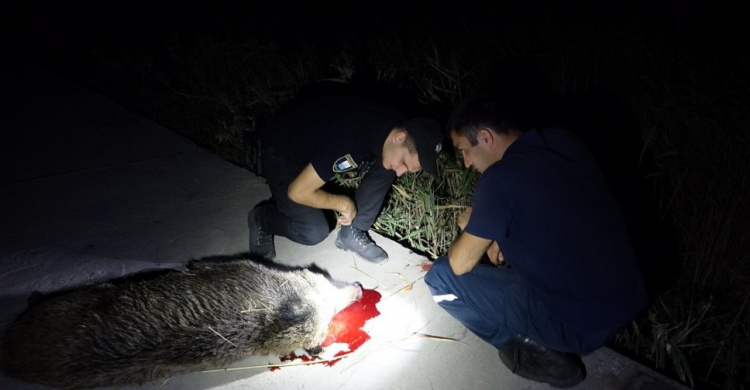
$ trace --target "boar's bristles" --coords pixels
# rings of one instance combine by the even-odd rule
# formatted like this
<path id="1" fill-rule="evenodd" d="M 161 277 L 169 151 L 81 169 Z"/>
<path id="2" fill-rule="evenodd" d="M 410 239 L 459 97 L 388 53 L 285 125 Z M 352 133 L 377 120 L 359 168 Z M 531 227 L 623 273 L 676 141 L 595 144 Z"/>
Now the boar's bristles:
<path id="1" fill-rule="evenodd" d="M 236 347 L 237 345 L 229 340 L 227 339 L 218 332 L 215 330 L 210 326 L 208 326 L 209 331 L 210 330 L 224 340 L 232 345 Z"/>

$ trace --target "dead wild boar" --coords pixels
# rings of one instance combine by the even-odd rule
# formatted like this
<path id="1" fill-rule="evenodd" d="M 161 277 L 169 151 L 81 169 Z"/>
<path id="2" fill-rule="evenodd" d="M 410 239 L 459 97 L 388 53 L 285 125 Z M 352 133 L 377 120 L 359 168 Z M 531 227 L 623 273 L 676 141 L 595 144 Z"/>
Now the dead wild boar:
<path id="1" fill-rule="evenodd" d="M 126 278 L 76 289 L 58 294 L 30 307 L 4 333 L 0 362 L 6 374 L 25 381 L 63 388 L 83 388 L 140 384 L 179 373 L 222 367 L 251 355 L 285 354 L 301 348 L 314 349 L 322 342 L 334 314 L 361 297 L 359 285 L 335 286 L 322 274 L 305 269 L 288 269 L 249 260 L 234 260 L 208 263 L 194 262 L 184 271 L 161 272 L 151 277 Z"/>

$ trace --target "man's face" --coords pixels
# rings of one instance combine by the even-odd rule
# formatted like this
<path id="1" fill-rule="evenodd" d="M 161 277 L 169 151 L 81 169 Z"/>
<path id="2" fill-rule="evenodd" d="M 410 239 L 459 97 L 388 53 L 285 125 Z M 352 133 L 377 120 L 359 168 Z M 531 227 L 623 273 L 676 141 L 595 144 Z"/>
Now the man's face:
<path id="1" fill-rule="evenodd" d="M 417 155 L 410 154 L 407 148 L 403 144 L 391 143 L 385 145 L 383 152 L 383 165 L 385 169 L 391 170 L 395 171 L 398 178 L 407 172 L 418 172 L 422 169 Z"/>
<path id="2" fill-rule="evenodd" d="M 497 161 L 491 149 L 489 144 L 481 139 L 483 137 L 478 137 L 478 141 L 477 145 L 471 145 L 470 141 L 466 137 L 459 135 L 454 131 L 451 131 L 450 134 L 453 144 L 456 149 L 461 155 L 464 164 L 467 168 L 472 167 L 481 173 L 491 165 Z M 490 131 L 485 129 L 484 129 L 480 131 Z"/>

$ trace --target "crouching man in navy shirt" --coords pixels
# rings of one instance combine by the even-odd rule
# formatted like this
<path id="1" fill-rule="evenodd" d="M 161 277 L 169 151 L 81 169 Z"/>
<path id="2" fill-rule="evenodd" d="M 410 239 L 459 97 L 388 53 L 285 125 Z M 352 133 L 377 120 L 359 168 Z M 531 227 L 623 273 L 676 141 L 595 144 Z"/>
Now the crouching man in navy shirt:
<path id="1" fill-rule="evenodd" d="M 646 290 L 619 210 L 592 156 L 575 136 L 567 130 L 552 128 L 521 131 L 501 102 L 485 94 L 462 101 L 452 113 L 448 126 L 453 144 L 460 153 L 466 167 L 472 167 L 481 173 L 473 195 L 472 205 L 457 219 L 462 231 L 449 248 L 447 255 L 436 260 L 425 278 L 436 302 L 478 336 L 498 348 L 501 361 L 516 375 L 564 388 L 576 385 L 585 378 L 585 370 L 579 355 L 590 352 L 610 342 L 647 304 Z"/>
<path id="2" fill-rule="evenodd" d="M 272 194 L 272 202 L 260 202 L 248 215 L 250 246 L 251 253 L 270 259 L 275 257 L 274 236 L 279 235 L 301 244 L 314 245 L 325 239 L 329 233 L 329 225 L 322 210 L 335 210 L 341 225 L 335 244 L 338 248 L 354 252 L 369 262 L 380 263 L 388 259 L 387 253 L 373 242 L 367 233 L 374 222 L 394 179 L 408 172 L 425 171 L 433 176 L 437 176 L 437 159 L 442 147 L 444 137 L 439 124 L 434 119 L 418 118 L 409 120 L 395 108 L 370 101 L 361 97 L 342 93 L 329 93 L 310 96 L 275 114 L 259 130 L 262 154 L 262 167 Z M 363 176 L 354 198 L 325 191 L 322 187 L 338 173 L 356 171 Z"/>

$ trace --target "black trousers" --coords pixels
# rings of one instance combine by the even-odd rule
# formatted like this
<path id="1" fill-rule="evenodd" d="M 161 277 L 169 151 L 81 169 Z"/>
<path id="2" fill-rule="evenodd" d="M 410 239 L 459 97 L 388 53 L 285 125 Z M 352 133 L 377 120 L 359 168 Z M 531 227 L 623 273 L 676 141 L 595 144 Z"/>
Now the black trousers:
<path id="1" fill-rule="evenodd" d="M 285 237 L 300 244 L 311 245 L 317 244 L 326 238 L 329 233 L 329 225 L 323 211 L 293 202 L 287 195 L 289 185 L 295 179 L 308 163 L 295 161 L 285 157 L 271 148 L 264 145 L 262 157 L 263 170 L 266 176 L 271 192 L 273 201 L 259 207 L 257 211 L 263 229 L 268 233 Z M 385 198 L 396 176 L 394 171 L 387 170 L 383 167 L 382 160 L 378 158 L 363 178 L 355 194 L 355 203 L 357 207 L 357 214 L 352 224 L 353 228 L 368 231 L 376 219 L 381 209 Z"/>

